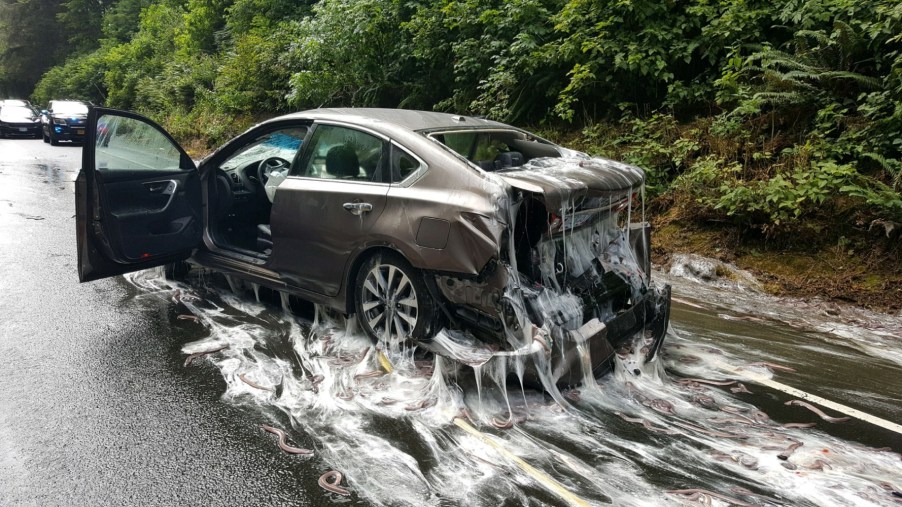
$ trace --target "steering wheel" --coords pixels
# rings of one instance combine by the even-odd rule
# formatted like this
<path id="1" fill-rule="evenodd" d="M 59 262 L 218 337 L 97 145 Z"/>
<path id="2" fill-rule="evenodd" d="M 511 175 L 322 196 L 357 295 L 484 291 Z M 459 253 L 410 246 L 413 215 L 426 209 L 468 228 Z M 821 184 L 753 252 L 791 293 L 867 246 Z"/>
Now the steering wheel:
<path id="1" fill-rule="evenodd" d="M 261 185 L 265 185 L 269 178 L 272 172 L 287 170 L 290 166 L 290 162 L 280 157 L 270 157 L 261 161 L 258 166 L 257 175 Z"/>

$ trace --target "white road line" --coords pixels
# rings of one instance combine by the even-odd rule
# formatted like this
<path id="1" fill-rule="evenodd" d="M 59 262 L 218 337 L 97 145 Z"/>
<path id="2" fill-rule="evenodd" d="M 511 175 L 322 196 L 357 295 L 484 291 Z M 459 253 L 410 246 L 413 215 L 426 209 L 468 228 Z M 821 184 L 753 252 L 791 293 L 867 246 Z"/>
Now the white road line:
<path id="1" fill-rule="evenodd" d="M 773 380 L 765 376 L 752 372 L 715 360 L 714 364 L 721 369 L 735 375 L 741 376 L 754 382 L 764 385 L 807 401 L 813 402 L 825 407 L 894 432 L 902 435 L 902 425 L 874 416 L 853 408 L 821 397 Z"/>

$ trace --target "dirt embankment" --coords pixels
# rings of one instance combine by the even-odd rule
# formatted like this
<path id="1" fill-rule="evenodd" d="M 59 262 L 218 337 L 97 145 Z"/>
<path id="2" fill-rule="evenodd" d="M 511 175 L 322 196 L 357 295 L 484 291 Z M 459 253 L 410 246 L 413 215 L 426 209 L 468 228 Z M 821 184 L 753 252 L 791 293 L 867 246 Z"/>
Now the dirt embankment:
<path id="1" fill-rule="evenodd" d="M 796 297 L 805 299 L 816 298 L 845 302 L 874 310 L 897 314 L 902 310 L 902 240 L 897 234 L 889 238 L 883 228 L 865 227 L 856 234 L 838 237 L 813 228 L 807 232 L 801 231 L 792 237 L 770 238 L 743 232 L 736 226 L 720 223 L 706 225 L 680 220 L 674 210 L 668 210 L 653 218 L 653 262 L 667 267 L 673 255 L 679 253 L 693 253 L 729 262 L 754 274 L 764 290 L 775 295 Z"/>

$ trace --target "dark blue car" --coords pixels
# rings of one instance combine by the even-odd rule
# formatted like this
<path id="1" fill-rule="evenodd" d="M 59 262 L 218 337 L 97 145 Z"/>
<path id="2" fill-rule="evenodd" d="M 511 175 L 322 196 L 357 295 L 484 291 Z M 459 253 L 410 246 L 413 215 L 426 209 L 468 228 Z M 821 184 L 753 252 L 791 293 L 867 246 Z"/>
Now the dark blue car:
<path id="1" fill-rule="evenodd" d="M 42 112 L 43 141 L 55 145 L 62 141 L 84 142 L 85 137 L 85 129 L 88 111 L 88 106 L 85 102 L 70 100 L 51 100 L 48 105 L 48 109 Z"/>

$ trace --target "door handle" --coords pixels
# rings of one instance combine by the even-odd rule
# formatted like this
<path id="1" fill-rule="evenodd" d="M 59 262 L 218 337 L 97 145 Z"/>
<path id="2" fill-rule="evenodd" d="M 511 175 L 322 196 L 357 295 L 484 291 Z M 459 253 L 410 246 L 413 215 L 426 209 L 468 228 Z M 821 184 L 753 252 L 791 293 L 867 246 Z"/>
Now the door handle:
<path id="1" fill-rule="evenodd" d="M 150 182 L 144 183 L 146 190 L 151 193 L 158 193 L 166 195 L 170 195 L 174 193 L 177 186 L 177 183 L 173 180 L 165 180 L 167 181 Z"/>
<path id="2" fill-rule="evenodd" d="M 350 212 L 351 214 L 359 216 L 366 212 L 369 212 L 373 210 L 373 205 L 369 203 L 361 202 L 352 202 L 350 203 L 344 203 L 343 205 L 344 209 Z"/>

